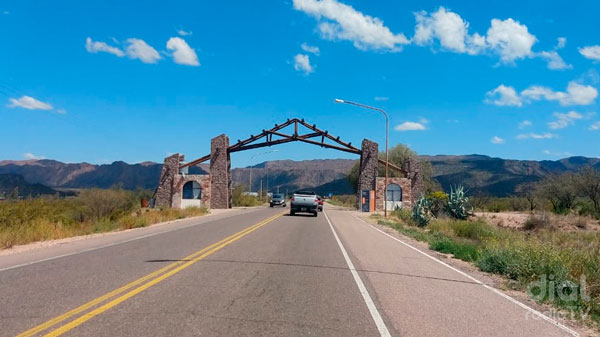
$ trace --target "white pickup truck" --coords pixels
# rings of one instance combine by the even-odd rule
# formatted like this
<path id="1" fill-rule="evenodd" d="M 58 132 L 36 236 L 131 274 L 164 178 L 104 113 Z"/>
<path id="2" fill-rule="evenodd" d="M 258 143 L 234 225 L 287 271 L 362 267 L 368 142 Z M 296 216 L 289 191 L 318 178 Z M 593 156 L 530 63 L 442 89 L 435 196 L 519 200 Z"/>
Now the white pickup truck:
<path id="1" fill-rule="evenodd" d="M 315 218 L 318 214 L 318 200 L 317 196 L 315 192 L 305 191 L 299 191 L 294 193 L 290 201 L 290 215 L 294 215 L 298 212 L 312 213 Z"/>

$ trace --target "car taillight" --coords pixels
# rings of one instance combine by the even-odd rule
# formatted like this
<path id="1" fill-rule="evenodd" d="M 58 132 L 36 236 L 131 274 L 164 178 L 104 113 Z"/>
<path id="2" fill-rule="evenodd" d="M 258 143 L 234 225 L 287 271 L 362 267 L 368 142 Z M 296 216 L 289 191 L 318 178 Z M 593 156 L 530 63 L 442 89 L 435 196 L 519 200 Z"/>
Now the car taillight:
<path id="1" fill-rule="evenodd" d="M 294 197 L 292 197 L 291 200 L 292 203 L 294 201 Z"/>

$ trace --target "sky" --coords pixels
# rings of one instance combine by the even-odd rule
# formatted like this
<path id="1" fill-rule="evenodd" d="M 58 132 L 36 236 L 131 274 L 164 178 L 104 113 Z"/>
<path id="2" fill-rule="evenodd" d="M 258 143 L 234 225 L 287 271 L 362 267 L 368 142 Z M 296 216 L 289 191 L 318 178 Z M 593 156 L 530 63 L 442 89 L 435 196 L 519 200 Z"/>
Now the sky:
<path id="1" fill-rule="evenodd" d="M 598 92 L 600 85 L 600 1 L 488 1 L 484 4 L 470 1 L 361 1 L 357 0 L 231 1 L 53 1 L 3 0 L 0 9 L 0 159 L 53 159 L 65 162 L 109 163 L 120 160 L 132 163 L 147 161 L 161 162 L 169 153 L 183 153 L 188 161 L 210 153 L 210 139 L 224 132 L 234 142 L 297 116 L 358 147 L 364 137 L 378 142 L 382 151 L 385 143 L 385 118 L 379 112 L 333 102 L 338 98 L 375 106 L 389 112 L 389 146 L 402 142 L 421 154 L 479 154 L 512 159 L 554 160 L 576 155 L 600 158 L 600 114 Z M 352 155 L 299 142 L 271 148 L 232 153 L 232 167 L 245 166 L 266 160 L 287 159 L 356 158 Z"/>

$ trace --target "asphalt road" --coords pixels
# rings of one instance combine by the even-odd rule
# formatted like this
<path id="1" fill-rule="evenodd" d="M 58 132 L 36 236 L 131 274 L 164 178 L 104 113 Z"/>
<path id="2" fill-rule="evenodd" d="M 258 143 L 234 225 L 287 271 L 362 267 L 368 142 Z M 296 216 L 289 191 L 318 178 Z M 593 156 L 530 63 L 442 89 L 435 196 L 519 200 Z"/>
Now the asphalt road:
<path id="1" fill-rule="evenodd" d="M 282 215 L 288 211 L 279 207 L 249 210 L 235 210 L 212 216 L 128 232 L 0 257 L 0 335 L 99 336 L 573 336 L 572 331 L 535 316 L 528 308 L 450 267 L 379 231 L 357 218 L 354 212 L 328 209 L 317 217 Z"/>

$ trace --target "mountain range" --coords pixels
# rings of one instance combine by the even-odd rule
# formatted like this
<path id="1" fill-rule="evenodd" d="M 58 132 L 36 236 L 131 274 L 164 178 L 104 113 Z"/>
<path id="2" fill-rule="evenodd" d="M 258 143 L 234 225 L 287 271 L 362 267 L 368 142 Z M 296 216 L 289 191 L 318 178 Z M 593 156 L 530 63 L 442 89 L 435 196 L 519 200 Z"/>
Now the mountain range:
<path id="1" fill-rule="evenodd" d="M 497 196 L 507 196 L 513 194 L 517 186 L 523 183 L 538 181 L 548 175 L 578 170 L 585 166 L 591 166 L 600 169 L 600 158 L 571 157 L 555 161 L 514 160 L 488 157 L 483 155 L 438 155 L 434 156 L 421 156 L 422 159 L 431 161 L 434 171 L 434 177 L 446 191 L 452 186 L 460 184 L 464 185 L 473 193 Z M 28 184 L 40 184 L 54 188 L 106 188 L 117 185 L 127 189 L 155 189 L 163 165 L 152 162 L 133 164 L 118 161 L 111 164 L 97 165 L 85 163 L 63 163 L 56 160 L 0 161 L 0 173 L 21 175 Z M 264 162 L 251 167 L 237 168 L 232 169 L 232 179 L 234 186 L 239 185 L 249 186 L 252 171 L 252 190 L 266 189 L 283 192 L 303 188 L 311 188 L 322 194 L 346 194 L 354 192 L 352 187 L 345 178 L 346 174 L 357 161 L 348 159 L 322 159 L 301 161 L 281 160 Z M 200 173 L 207 170 L 207 165 L 194 168 L 190 173 Z"/>

